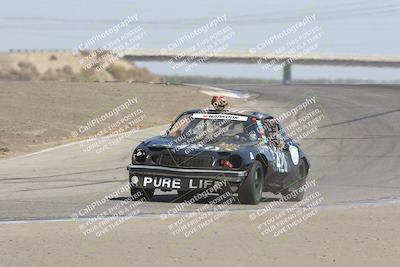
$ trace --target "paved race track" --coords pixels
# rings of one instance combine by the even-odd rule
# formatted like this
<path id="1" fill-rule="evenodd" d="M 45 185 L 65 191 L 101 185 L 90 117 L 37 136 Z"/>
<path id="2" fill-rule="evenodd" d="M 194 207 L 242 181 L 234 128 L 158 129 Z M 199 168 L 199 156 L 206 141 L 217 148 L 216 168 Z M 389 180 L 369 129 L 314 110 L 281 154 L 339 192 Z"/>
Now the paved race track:
<path id="1" fill-rule="evenodd" d="M 312 191 L 318 190 L 326 201 L 321 205 L 333 205 L 400 198 L 400 86 L 364 85 L 291 85 L 287 86 L 277 85 L 225 85 L 219 87 L 251 93 L 252 98 L 246 103 L 246 107 L 268 112 L 273 115 L 279 115 L 308 98 L 315 96 L 318 106 L 323 111 L 324 117 L 317 132 L 300 141 L 311 160 L 312 168 L 308 179 L 316 179 L 317 185 Z M 132 150 L 137 142 L 160 132 L 164 127 L 156 127 L 144 130 L 124 140 L 103 153 L 84 152 L 79 144 L 73 144 L 32 155 L 0 161 L 0 220 L 55 219 L 69 218 L 80 209 L 119 188 L 127 183 L 127 173 L 125 167 L 129 162 Z M 145 203 L 140 210 L 143 216 L 160 214 L 175 206 L 172 202 L 177 196 L 173 193 L 155 195 L 153 203 Z M 114 199 L 105 204 L 105 208 L 128 197 L 128 192 L 124 192 L 120 198 Z M 257 208 L 252 206 L 234 204 L 229 208 L 235 210 Z M 265 194 L 265 200 L 260 206 L 277 196 Z M 85 215 L 92 216 L 98 214 L 102 209 L 97 209 Z"/>

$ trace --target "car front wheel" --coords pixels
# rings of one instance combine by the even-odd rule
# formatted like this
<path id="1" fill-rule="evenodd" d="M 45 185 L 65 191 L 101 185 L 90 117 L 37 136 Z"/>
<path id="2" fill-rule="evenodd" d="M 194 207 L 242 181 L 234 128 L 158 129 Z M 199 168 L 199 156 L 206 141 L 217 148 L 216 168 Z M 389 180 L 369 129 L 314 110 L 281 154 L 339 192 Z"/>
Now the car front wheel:
<path id="1" fill-rule="evenodd" d="M 138 200 L 143 198 L 144 197 L 147 201 L 151 201 L 152 196 L 153 197 L 155 189 L 146 189 L 132 186 L 132 178 L 130 178 L 129 183 L 131 196 L 133 200 Z"/>
<path id="2" fill-rule="evenodd" d="M 262 193 L 264 180 L 264 171 L 261 162 L 255 161 L 246 179 L 239 189 L 238 194 L 239 201 L 243 204 L 253 204 L 253 205 L 257 204 L 261 201 L 262 197 Z"/>

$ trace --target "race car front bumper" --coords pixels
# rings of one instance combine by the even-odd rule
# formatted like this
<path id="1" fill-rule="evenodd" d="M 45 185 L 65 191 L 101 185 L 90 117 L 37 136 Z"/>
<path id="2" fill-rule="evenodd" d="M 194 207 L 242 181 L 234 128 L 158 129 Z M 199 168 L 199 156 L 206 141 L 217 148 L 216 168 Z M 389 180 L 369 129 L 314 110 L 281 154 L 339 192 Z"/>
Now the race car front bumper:
<path id="1" fill-rule="evenodd" d="M 180 168 L 149 165 L 135 164 L 128 164 L 127 169 L 131 175 L 143 176 L 160 177 L 180 178 L 195 179 L 205 179 L 219 181 L 223 181 L 235 183 L 241 183 L 245 179 L 247 175 L 247 171 L 220 170 L 204 169 Z"/>

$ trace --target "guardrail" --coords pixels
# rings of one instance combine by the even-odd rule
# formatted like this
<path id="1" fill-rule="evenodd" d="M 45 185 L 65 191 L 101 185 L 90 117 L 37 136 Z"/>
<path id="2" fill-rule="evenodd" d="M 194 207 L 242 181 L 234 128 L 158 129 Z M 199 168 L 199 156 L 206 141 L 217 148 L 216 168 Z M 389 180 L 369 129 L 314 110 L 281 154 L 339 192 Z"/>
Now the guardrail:
<path id="1" fill-rule="evenodd" d="M 197 60 L 201 60 L 201 63 L 231 63 L 254 64 L 277 64 L 282 65 L 283 73 L 283 83 L 290 83 L 292 74 L 291 65 L 315 65 L 338 66 L 379 67 L 396 68 L 400 68 L 400 57 L 349 56 L 327 55 L 310 54 L 304 55 L 282 54 L 238 52 L 226 52 L 212 53 L 214 52 L 205 53 L 181 51 L 168 52 L 145 50 L 128 50 L 119 50 L 115 52 L 127 60 L 134 61 L 157 61 L 159 62 L 172 60 L 179 61 L 187 59 L 194 63 Z M 77 52 L 72 50 L 58 49 L 40 49 L 36 50 L 22 49 L 12 49 L 9 53 L 48 53 L 52 52 L 71 53 Z"/>
<path id="2" fill-rule="evenodd" d="M 240 52 L 212 53 L 204 54 L 193 52 L 176 52 L 144 51 L 139 50 L 132 52 L 126 52 L 122 53 L 127 60 L 138 61 L 168 61 L 172 59 L 179 60 L 184 60 L 188 57 L 192 63 L 196 60 L 201 60 L 202 63 L 227 63 L 262 64 L 279 64 L 283 65 L 283 83 L 290 83 L 291 79 L 291 66 L 295 64 L 298 65 L 316 65 L 339 66 L 383 67 L 398 68 L 400 67 L 400 57 L 382 57 L 360 56 L 313 55 L 300 55 L 278 54 L 246 53 Z"/>

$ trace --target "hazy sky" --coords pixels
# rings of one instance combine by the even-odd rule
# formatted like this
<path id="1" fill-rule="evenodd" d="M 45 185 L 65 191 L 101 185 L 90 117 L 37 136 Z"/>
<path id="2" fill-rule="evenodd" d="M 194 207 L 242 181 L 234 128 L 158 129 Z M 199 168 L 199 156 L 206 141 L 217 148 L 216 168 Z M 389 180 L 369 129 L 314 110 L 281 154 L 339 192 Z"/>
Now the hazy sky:
<path id="1" fill-rule="evenodd" d="M 140 47 L 154 49 L 164 48 L 170 43 L 210 21 L 211 19 L 226 14 L 226 23 L 236 34 L 229 41 L 229 50 L 240 50 L 245 51 L 274 34 L 278 33 L 307 16 L 316 15 L 315 25 L 321 28 L 324 34 L 318 41 L 318 45 L 312 53 L 400 56 L 399 49 L 400 39 L 397 28 L 400 24 L 400 2 L 396 0 L 372 1 L 353 0 L 337 1 L 317 0 L 313 1 L 301 0 L 268 1 L 264 0 L 254 1 L 213 0 L 191 1 L 139 1 L 117 0 L 112 1 L 72 0 L 67 1 L 53 0 L 15 0 L 3 2 L 0 11 L 0 51 L 19 48 L 37 49 L 42 48 L 73 48 L 93 36 L 115 25 L 128 16 L 138 15 L 137 25 L 143 27 L 146 35 L 140 42 Z M 188 73 L 173 70 L 165 64 L 149 64 L 155 71 L 166 73 L 194 74 L 231 76 L 274 77 L 281 76 L 277 73 L 266 73 L 255 66 L 201 66 Z M 383 79 L 389 79 L 399 72 L 395 70 L 371 70 L 359 68 L 349 71 L 344 69 L 296 67 L 294 76 L 310 77 L 323 75 L 344 77 L 361 75 L 366 78 L 371 74 Z M 268 47 L 265 51 L 270 53 L 273 47 Z M 124 30 L 128 30 L 136 25 L 132 24 Z"/>

